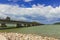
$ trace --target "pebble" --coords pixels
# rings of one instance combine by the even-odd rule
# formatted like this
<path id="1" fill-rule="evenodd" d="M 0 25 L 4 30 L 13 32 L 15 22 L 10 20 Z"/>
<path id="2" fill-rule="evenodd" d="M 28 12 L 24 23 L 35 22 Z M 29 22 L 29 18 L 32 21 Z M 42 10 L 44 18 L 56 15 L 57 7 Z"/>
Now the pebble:
<path id="1" fill-rule="evenodd" d="M 32 34 L 26 34 L 14 33 L 10 32 L 12 33 L 0 33 L 0 40 L 60 40 L 55 38 L 49 37 L 43 37 L 38 35 Z"/>

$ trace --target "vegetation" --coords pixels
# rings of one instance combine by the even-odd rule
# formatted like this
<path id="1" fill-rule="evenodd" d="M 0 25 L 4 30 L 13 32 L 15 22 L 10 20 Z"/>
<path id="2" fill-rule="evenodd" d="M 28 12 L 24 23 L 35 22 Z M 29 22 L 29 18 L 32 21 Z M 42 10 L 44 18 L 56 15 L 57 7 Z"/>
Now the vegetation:
<path id="1" fill-rule="evenodd" d="M 53 23 L 56 24 L 60 24 L 60 22 L 56 22 L 58 23 Z"/>
<path id="2" fill-rule="evenodd" d="M 11 17 L 6 17 L 6 21 L 7 19 L 9 22 L 10 18 Z"/>

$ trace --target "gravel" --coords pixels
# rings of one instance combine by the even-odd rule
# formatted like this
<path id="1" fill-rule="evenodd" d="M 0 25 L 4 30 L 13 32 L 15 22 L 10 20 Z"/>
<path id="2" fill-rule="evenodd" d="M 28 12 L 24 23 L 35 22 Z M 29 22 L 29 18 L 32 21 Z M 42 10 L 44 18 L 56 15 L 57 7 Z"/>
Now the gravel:
<path id="1" fill-rule="evenodd" d="M 32 34 L 24 34 L 18 33 L 14 33 L 10 32 L 12 33 L 8 33 L 4 32 L 6 33 L 0 33 L 0 40 L 60 40 L 55 38 L 49 37 L 43 37 L 38 35 Z"/>

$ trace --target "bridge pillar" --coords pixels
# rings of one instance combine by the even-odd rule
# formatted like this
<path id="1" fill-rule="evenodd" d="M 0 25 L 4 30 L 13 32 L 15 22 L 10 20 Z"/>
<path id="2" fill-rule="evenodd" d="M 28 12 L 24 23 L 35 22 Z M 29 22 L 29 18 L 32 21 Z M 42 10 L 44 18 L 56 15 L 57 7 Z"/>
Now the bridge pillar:
<path id="1" fill-rule="evenodd" d="M 33 23 L 32 26 L 35 26 Z"/>
<path id="2" fill-rule="evenodd" d="M 28 27 L 32 26 L 32 24 L 27 24 Z"/>
<path id="3" fill-rule="evenodd" d="M 32 26 L 32 24 L 29 25 Z"/>
<path id="4" fill-rule="evenodd" d="M 25 24 L 24 23 L 24 27 L 27 27 L 29 25 Z"/>
<path id="5" fill-rule="evenodd" d="M 26 25 L 17 23 L 17 28 L 22 27 L 24 27 Z"/>
<path id="6" fill-rule="evenodd" d="M 29 27 L 33 25 L 31 24 L 24 24 L 23 28 L 24 27 Z"/>
<path id="7" fill-rule="evenodd" d="M 17 28 L 21 27 L 21 24 L 17 23 L 16 27 L 17 25 Z"/>
<path id="8" fill-rule="evenodd" d="M 5 23 L 1 23 L 1 27 L 7 27 Z"/>

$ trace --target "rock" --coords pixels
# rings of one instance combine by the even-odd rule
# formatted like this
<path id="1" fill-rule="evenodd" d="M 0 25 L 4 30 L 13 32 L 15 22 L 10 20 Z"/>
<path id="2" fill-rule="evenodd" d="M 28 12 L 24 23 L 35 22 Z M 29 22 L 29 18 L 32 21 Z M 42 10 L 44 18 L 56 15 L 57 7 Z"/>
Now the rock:
<path id="1" fill-rule="evenodd" d="M 12 33 L 0 33 L 0 40 L 60 40 L 55 38 L 49 37 L 43 37 L 38 35 L 32 34 L 26 34 L 14 33 L 10 32 Z"/>
<path id="2" fill-rule="evenodd" d="M 5 37 L 2 35 L 0 35 L 0 40 L 7 40 L 6 37 Z"/>

